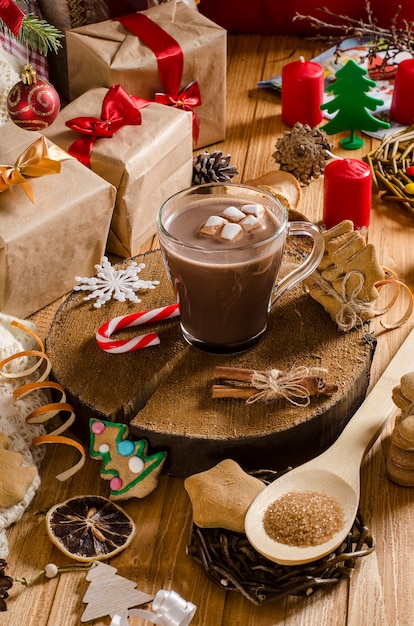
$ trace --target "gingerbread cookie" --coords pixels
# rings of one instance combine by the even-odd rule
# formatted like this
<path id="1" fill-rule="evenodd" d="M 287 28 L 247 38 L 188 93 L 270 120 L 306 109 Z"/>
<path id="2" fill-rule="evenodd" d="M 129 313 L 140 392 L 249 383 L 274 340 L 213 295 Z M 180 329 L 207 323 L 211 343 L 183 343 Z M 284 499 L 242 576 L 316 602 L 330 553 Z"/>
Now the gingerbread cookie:
<path id="1" fill-rule="evenodd" d="M 321 304 L 341 330 L 347 331 L 376 316 L 372 304 L 378 297 L 377 283 L 385 278 L 385 272 L 377 258 L 374 246 L 366 243 L 359 231 L 355 231 L 352 221 L 346 220 L 323 233 L 325 241 L 325 251 L 317 270 L 303 282 L 313 298 Z"/>
<path id="2" fill-rule="evenodd" d="M 9 440 L 6 434 L 0 433 L 0 508 L 8 508 L 17 504 L 23 500 L 27 491 L 37 474 L 37 469 L 35 465 L 22 466 L 23 456 L 19 453 L 9 449 Z"/>
<path id="3" fill-rule="evenodd" d="M 230 459 L 226 459 L 207 471 L 192 475 L 184 481 L 184 486 L 191 500 L 193 511 L 193 521 L 198 526 L 208 528 L 223 528 L 238 532 L 244 532 L 244 519 L 250 505 L 255 498 L 265 487 L 264 483 L 258 479 L 248 474 L 234 461 Z"/>
<path id="4" fill-rule="evenodd" d="M 143 498 L 156 488 L 161 470 L 166 458 L 166 453 L 161 451 L 147 456 L 147 442 L 143 440 L 133 441 L 128 438 L 128 427 L 124 424 L 110 422 L 94 419 L 90 419 L 90 456 L 95 459 L 102 459 L 101 477 L 110 481 L 110 500 L 121 500 L 133 497 Z"/>

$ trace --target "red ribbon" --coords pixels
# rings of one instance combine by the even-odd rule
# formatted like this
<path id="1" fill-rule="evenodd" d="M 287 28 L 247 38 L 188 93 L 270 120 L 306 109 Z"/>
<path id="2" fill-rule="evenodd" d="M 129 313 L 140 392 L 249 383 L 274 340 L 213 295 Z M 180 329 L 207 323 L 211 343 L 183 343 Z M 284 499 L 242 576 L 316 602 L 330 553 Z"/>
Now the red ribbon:
<path id="1" fill-rule="evenodd" d="M 178 95 L 177 100 L 168 94 L 162 93 L 155 93 L 155 102 L 181 109 L 188 111 L 191 111 L 193 123 L 193 137 L 195 142 L 197 143 L 199 134 L 200 124 L 199 118 L 193 109 L 201 104 L 201 96 L 199 86 L 197 80 L 187 85 Z"/>
<path id="2" fill-rule="evenodd" d="M 180 88 L 183 71 L 184 61 L 183 53 L 179 43 L 164 30 L 143 13 L 138 12 L 132 14 L 115 18 L 126 28 L 143 42 L 156 56 L 160 80 L 165 93 L 155 93 L 155 101 L 164 104 L 192 112 L 193 122 L 193 136 L 196 143 L 198 140 L 200 122 L 193 108 L 201 105 L 201 95 L 197 81 L 192 82 L 180 92 Z"/>
<path id="3" fill-rule="evenodd" d="M 11 32 L 16 38 L 18 36 L 21 28 L 22 22 L 25 16 L 25 14 L 22 10 L 14 1 L 10 0 L 0 0 L 0 18 L 6 25 Z"/>
<path id="4" fill-rule="evenodd" d="M 86 166 L 90 168 L 90 158 L 92 150 L 97 138 L 110 138 L 122 127 L 128 125 L 140 125 L 142 120 L 140 109 L 149 104 L 149 101 L 145 100 L 129 95 L 121 85 L 113 85 L 108 90 L 103 101 L 100 118 L 90 117 L 78 117 L 67 121 L 65 125 L 77 132 L 82 133 L 82 137 L 79 138 L 72 143 L 68 150 L 69 154 L 77 159 Z"/>

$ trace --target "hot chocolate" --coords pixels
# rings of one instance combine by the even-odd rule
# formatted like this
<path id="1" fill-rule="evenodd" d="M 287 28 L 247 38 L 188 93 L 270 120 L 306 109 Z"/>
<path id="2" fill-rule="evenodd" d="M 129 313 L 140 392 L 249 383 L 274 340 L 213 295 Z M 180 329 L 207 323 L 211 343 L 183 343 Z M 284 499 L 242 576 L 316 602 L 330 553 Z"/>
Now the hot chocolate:
<path id="1" fill-rule="evenodd" d="M 209 183 L 191 187 L 172 196 L 163 203 L 158 214 L 157 223 L 160 245 L 168 275 L 174 287 L 180 307 L 181 328 L 184 337 L 190 344 L 205 350 L 218 353 L 233 353 L 248 349 L 262 336 L 266 329 L 269 310 L 283 294 L 300 282 L 316 269 L 323 254 L 324 240 L 316 225 L 301 221 L 289 222 L 285 205 L 268 190 L 246 185 Z M 302 263 L 276 283 L 287 235 L 312 237 L 314 246 Z"/>
<path id="2" fill-rule="evenodd" d="M 165 261 L 180 304 L 181 322 L 184 334 L 201 347 L 219 352 L 229 352 L 248 347 L 257 341 L 266 328 L 268 308 L 272 290 L 281 262 L 283 251 L 284 238 L 272 238 L 280 227 L 280 222 L 270 209 L 259 204 L 252 204 L 232 199 L 214 200 L 207 198 L 193 203 L 184 210 L 173 212 L 165 223 L 165 227 L 172 237 L 186 244 L 184 251 L 170 247 L 163 250 Z"/>

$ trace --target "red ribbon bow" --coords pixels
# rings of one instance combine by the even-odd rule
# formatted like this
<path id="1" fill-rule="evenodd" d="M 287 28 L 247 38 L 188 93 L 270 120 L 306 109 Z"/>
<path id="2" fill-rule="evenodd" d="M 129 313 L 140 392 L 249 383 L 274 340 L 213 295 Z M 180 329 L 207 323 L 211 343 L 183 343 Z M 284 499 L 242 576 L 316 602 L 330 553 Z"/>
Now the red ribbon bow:
<path id="1" fill-rule="evenodd" d="M 198 82 L 194 81 L 188 85 L 179 93 L 177 98 L 173 98 L 171 95 L 164 93 L 155 93 L 155 102 L 181 109 L 188 111 L 191 111 L 193 122 L 193 137 L 195 142 L 197 143 L 199 134 L 200 125 L 200 121 L 193 108 L 201 105 L 201 95 Z"/>
<path id="2" fill-rule="evenodd" d="M 183 109 L 192 112 L 194 140 L 197 144 L 200 125 L 199 119 L 193 108 L 201 105 L 201 95 L 197 81 L 192 82 L 180 92 L 180 87 L 183 71 L 184 60 L 182 50 L 178 42 L 147 16 L 140 12 L 130 14 L 116 19 L 133 34 L 139 38 L 156 56 L 160 80 L 165 93 L 155 93 L 155 102 Z"/>
<path id="3" fill-rule="evenodd" d="M 103 101 L 100 118 L 90 117 L 78 117 L 67 121 L 65 125 L 73 130 L 82 133 L 83 136 L 74 141 L 68 149 L 68 153 L 75 158 L 88 167 L 90 167 L 90 158 L 92 150 L 97 138 L 110 138 L 121 128 L 126 125 L 140 125 L 142 120 L 140 109 L 149 104 L 149 101 L 145 100 L 129 95 L 121 85 L 114 85 L 108 89 L 108 91 Z"/>

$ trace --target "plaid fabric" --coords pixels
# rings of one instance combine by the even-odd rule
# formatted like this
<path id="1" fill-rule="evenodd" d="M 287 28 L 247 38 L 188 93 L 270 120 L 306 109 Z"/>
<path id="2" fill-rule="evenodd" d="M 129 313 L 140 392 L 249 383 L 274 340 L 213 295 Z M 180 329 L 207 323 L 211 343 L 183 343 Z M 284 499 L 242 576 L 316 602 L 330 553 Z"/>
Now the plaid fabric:
<path id="1" fill-rule="evenodd" d="M 21 69 L 23 70 L 24 65 L 29 61 L 36 71 L 39 78 L 48 80 L 48 63 L 46 57 L 45 57 L 36 51 L 30 50 L 26 50 L 26 46 L 17 40 L 7 32 L 0 31 L 0 44 L 4 50 L 17 59 L 21 64 Z M 29 3 L 18 3 L 26 14 L 31 13 L 35 14 L 41 19 L 43 19 L 39 8 L 37 4 L 36 0 L 29 0 Z"/>

